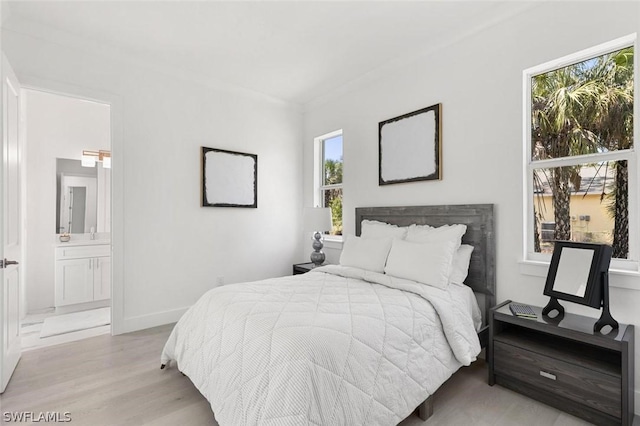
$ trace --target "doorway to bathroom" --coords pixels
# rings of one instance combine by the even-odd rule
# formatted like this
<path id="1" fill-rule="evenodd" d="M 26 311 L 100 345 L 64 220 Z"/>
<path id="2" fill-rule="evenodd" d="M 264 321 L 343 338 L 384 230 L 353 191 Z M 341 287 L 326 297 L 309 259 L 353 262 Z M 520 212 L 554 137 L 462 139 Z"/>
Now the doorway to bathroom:
<path id="1" fill-rule="evenodd" d="M 23 88 L 25 185 L 23 192 L 26 203 L 25 227 L 24 278 L 22 290 L 21 337 L 23 351 L 81 339 L 111 332 L 111 108 L 109 104 L 31 88 Z"/>

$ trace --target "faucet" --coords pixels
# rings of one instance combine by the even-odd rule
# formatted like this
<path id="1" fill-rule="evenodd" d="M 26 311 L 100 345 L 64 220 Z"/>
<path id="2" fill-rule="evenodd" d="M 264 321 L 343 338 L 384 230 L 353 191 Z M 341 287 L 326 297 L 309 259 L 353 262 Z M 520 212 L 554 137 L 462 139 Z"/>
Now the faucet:
<path id="1" fill-rule="evenodd" d="M 95 229 L 96 228 L 92 227 L 90 229 L 90 240 L 95 240 Z"/>

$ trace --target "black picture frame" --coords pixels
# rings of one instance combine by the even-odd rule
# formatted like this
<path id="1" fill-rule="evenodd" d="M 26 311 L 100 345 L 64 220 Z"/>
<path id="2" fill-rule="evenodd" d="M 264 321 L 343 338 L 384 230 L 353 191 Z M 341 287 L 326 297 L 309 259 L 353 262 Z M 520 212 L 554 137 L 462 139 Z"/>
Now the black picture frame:
<path id="1" fill-rule="evenodd" d="M 258 156 L 253 154 L 206 147 L 202 146 L 201 151 L 201 207 L 224 207 L 257 208 Z"/>
<path id="2" fill-rule="evenodd" d="M 383 121 L 379 123 L 379 186 L 385 185 L 419 181 L 442 180 L 442 104 L 438 103 L 434 105 L 396 117 Z"/>

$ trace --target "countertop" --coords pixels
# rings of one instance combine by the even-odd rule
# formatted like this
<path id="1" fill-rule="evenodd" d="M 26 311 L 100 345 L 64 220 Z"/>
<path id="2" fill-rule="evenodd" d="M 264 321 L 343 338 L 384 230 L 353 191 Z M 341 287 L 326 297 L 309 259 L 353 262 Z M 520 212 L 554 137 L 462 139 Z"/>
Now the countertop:
<path id="1" fill-rule="evenodd" d="M 106 245 L 112 244 L 111 243 L 110 239 L 97 239 L 93 240 L 87 239 L 72 239 L 68 242 L 62 242 L 58 241 L 55 246 L 57 247 L 80 246 Z"/>

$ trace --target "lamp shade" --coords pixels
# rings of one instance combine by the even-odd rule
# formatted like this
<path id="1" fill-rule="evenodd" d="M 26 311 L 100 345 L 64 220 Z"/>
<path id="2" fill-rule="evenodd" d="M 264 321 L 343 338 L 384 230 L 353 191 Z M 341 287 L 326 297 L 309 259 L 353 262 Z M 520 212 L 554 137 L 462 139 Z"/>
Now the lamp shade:
<path id="1" fill-rule="evenodd" d="M 332 227 L 331 208 L 318 208 L 305 208 L 303 214 L 303 223 L 305 231 L 316 231 L 321 232 L 330 231 Z"/>

